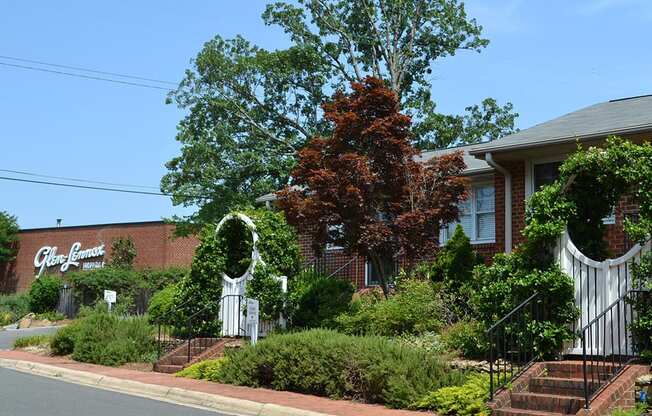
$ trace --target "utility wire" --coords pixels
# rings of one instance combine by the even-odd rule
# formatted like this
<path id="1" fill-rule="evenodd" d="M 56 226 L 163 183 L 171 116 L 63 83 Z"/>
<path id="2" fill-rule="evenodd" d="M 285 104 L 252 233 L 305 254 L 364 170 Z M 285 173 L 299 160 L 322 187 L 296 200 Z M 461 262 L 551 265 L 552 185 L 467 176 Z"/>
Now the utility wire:
<path id="1" fill-rule="evenodd" d="M 0 65 L 16 68 L 50 73 L 93 80 L 96 80 L 121 84 L 125 85 L 136 86 L 145 88 L 156 89 L 170 92 L 173 89 L 159 86 L 133 82 L 127 81 L 118 80 L 107 78 L 89 75 L 79 74 L 69 72 L 47 69 L 24 65 L 14 64 L 4 62 L 0 62 Z"/>
<path id="2" fill-rule="evenodd" d="M 67 184 L 63 183 L 46 181 L 33 180 L 0 176 L 0 180 L 4 180 L 37 184 L 83 189 L 105 191 L 147 195 L 172 197 L 174 195 L 158 192 L 140 191 L 123 189 L 102 187 L 91 186 L 71 184 Z M 176 194 L 176 196 L 182 196 L 194 198 L 198 196 Z"/>
<path id="3" fill-rule="evenodd" d="M 48 66 L 66 69 L 70 69 L 80 71 L 113 76 L 133 79 L 137 80 L 153 82 L 177 86 L 179 84 L 174 82 L 143 77 L 119 73 L 97 70 L 74 66 L 57 64 L 34 60 L 4 55 L 0 55 L 0 58 L 15 61 Z"/>
<path id="4" fill-rule="evenodd" d="M 16 170 L 4 169 L 0 169 L 0 172 L 10 173 L 43 178 L 54 179 L 77 182 L 95 184 L 114 186 L 125 187 L 137 188 L 150 189 L 154 189 L 159 190 L 159 188 L 154 186 L 140 185 L 127 184 L 108 182 L 83 179 L 66 177 L 47 175 L 40 174 L 29 172 Z"/>

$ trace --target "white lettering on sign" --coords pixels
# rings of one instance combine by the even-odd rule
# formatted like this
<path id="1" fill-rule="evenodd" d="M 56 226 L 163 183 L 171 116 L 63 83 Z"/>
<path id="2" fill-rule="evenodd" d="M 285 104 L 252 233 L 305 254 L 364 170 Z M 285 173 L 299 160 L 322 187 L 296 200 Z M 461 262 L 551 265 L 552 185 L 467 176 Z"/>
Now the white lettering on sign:
<path id="1" fill-rule="evenodd" d="M 37 277 L 41 276 L 47 268 L 60 265 L 60 272 L 65 273 L 72 266 L 79 267 L 79 261 L 91 258 L 101 257 L 105 255 L 105 248 L 104 244 L 84 250 L 81 249 L 81 243 L 75 242 L 71 247 L 68 255 L 58 254 L 58 247 L 54 246 L 45 246 L 39 249 L 36 254 L 34 260 L 34 267 L 39 269 Z"/>

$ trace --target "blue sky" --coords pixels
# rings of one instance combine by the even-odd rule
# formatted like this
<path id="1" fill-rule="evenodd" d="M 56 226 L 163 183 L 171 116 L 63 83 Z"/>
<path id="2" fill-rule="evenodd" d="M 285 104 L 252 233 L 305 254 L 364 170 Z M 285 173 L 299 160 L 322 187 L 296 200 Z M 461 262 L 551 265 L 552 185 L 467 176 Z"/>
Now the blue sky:
<path id="1" fill-rule="evenodd" d="M 510 100 L 520 114 L 517 125 L 522 129 L 581 107 L 609 99 L 652 93 L 652 63 L 651 44 L 652 2 L 645 0 L 577 0 L 573 1 L 467 0 L 467 11 L 482 24 L 491 43 L 481 54 L 466 52 L 435 64 L 431 81 L 441 112 L 457 113 L 491 95 L 503 103 Z M 0 168 L 112 182 L 157 186 L 165 170 L 164 163 L 178 153 L 174 130 L 184 112 L 164 103 L 164 92 L 4 67 L 0 66 Z M 218 34 L 229 38 L 239 33 L 266 49 L 286 47 L 287 39 L 278 29 L 264 26 L 259 17 L 266 1 L 195 1 L 81 2 L 24 2 L 0 0 L 0 54 L 173 81 L 178 81 L 204 42 Z M 53 226 L 57 217 L 66 225 L 152 220 L 189 211 L 173 206 L 167 198 L 86 191 L 0 181 L 0 208 L 18 216 L 22 228 Z"/>

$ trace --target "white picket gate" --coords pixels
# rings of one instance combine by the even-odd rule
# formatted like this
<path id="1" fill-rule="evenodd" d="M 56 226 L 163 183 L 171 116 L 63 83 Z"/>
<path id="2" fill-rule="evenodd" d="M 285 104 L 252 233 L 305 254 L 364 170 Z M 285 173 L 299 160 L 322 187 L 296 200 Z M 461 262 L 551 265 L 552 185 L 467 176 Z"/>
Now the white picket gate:
<path id="1" fill-rule="evenodd" d="M 257 248 L 259 237 L 256 231 L 256 226 L 249 217 L 241 213 L 231 213 L 223 217 L 216 227 L 216 234 L 227 221 L 236 219 L 242 221 L 247 227 L 251 233 L 252 239 L 252 249 L 250 265 L 243 275 L 234 279 L 222 272 L 222 297 L 220 301 L 219 319 L 222 323 L 222 336 L 251 336 L 251 331 L 255 329 L 257 335 L 262 337 L 272 330 L 278 327 L 285 327 L 285 321 L 282 316 L 277 322 L 262 321 L 253 326 L 247 325 L 245 313 L 246 301 L 245 294 L 247 282 L 252 279 L 256 266 L 265 264 Z M 283 292 L 287 292 L 287 276 L 274 276 L 281 286 Z"/>
<path id="2" fill-rule="evenodd" d="M 641 256 L 651 250 L 649 241 L 643 246 L 637 244 L 621 257 L 599 261 L 591 259 L 582 253 L 571 240 L 566 230 L 559 240 L 556 252 L 557 259 L 562 270 L 573 278 L 575 289 L 575 302 L 581 314 L 573 326 L 573 330 L 581 330 L 632 288 L 632 264 L 640 262 Z M 633 355 L 632 342 L 626 337 L 614 337 L 613 333 L 626 334 L 625 327 L 632 319 L 632 309 L 622 302 L 608 315 L 600 318 L 597 325 L 593 326 L 588 334 L 586 354 L 608 356 L 614 354 L 620 354 Z M 566 354 L 582 354 L 582 347 L 581 342 L 578 338 L 573 344 L 567 346 Z"/>

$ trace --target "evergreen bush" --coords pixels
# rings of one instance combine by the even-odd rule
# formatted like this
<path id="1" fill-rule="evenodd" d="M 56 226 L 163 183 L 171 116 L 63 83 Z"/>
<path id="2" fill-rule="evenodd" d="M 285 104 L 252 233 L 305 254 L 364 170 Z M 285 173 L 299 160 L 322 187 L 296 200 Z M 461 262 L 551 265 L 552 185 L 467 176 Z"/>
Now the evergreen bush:
<path id="1" fill-rule="evenodd" d="M 301 274 L 290 282 L 289 288 L 290 320 L 292 326 L 298 328 L 333 328 L 337 326 L 335 318 L 348 310 L 354 292 L 354 288 L 350 281 L 333 277 L 329 277 L 310 271 Z"/>
<path id="2" fill-rule="evenodd" d="M 59 277 L 46 275 L 40 277 L 33 282 L 30 288 L 29 295 L 29 303 L 31 311 L 37 313 L 43 313 L 55 310 L 59 299 L 59 292 L 63 284 L 63 283 Z"/>
<path id="3" fill-rule="evenodd" d="M 435 355 L 419 349 L 413 349 L 398 344 L 385 338 L 372 336 L 361 337 L 349 336 L 329 330 L 310 330 L 302 332 L 272 335 L 260 341 L 256 345 L 229 352 L 227 360 L 219 364 L 215 371 L 201 377 L 224 383 L 257 387 L 263 387 L 329 397 L 354 399 L 369 403 L 378 403 L 397 408 L 407 408 L 428 393 L 444 386 L 462 384 L 465 375 L 450 368 Z"/>

